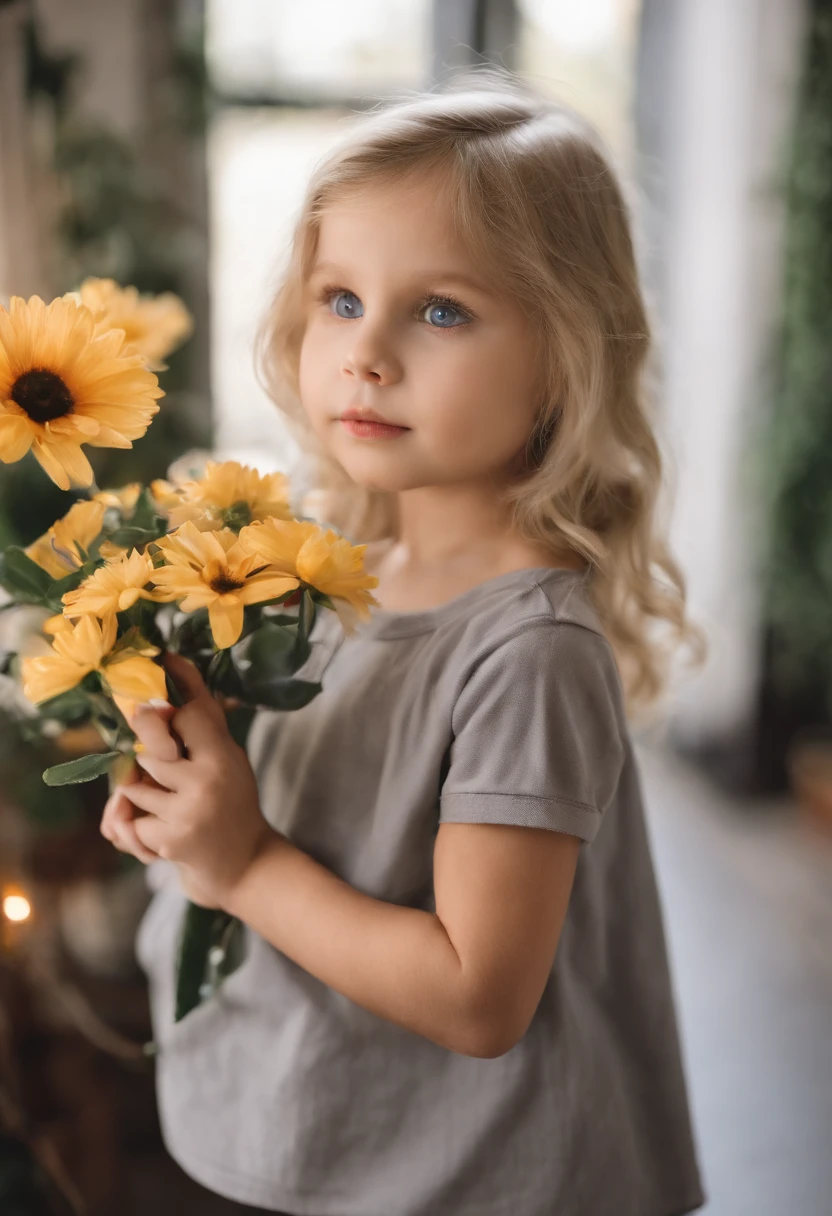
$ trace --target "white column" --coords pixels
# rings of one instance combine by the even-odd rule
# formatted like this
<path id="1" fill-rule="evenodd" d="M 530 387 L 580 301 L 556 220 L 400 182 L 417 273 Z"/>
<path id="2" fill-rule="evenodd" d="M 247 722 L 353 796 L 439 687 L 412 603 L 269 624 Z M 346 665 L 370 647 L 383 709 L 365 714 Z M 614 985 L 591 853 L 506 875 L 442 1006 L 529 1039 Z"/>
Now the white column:
<path id="1" fill-rule="evenodd" d="M 760 667 L 760 571 L 765 542 L 749 458 L 752 442 L 765 418 L 779 318 L 783 223 L 782 180 L 806 22 L 802 0 L 681 0 L 676 30 L 675 71 L 670 78 L 667 180 L 668 186 L 664 409 L 667 438 L 677 466 L 677 492 L 672 541 L 689 580 L 690 608 L 710 634 L 711 658 L 705 670 L 679 692 L 673 729 L 692 744 L 742 729 L 754 710 Z"/>

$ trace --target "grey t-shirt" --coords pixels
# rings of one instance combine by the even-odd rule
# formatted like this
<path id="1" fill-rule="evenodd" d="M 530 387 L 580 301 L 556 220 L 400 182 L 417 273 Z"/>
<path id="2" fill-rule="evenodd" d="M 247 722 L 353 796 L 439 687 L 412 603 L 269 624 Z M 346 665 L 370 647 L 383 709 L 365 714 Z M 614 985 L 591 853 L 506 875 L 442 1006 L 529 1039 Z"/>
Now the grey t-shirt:
<path id="1" fill-rule="evenodd" d="M 454 1053 L 361 1008 L 308 973 L 248 929 L 248 958 L 215 998 L 173 1024 L 173 970 L 184 899 L 170 863 L 156 862 L 149 873 L 157 890 L 140 928 L 136 952 L 150 979 L 161 1125 L 168 1151 L 197 1182 L 232 1199 L 301 1216 L 635 1216 L 682 1216 L 704 1203 L 692 1133 L 662 921 L 637 774 L 614 657 L 577 572 L 531 567 L 498 576 L 436 608 L 410 613 L 379 610 L 347 638 L 333 612 L 320 609 L 312 633 L 313 651 L 300 675 L 323 682 L 323 692 L 299 712 L 259 711 L 248 744 L 266 818 L 300 847 L 358 889 L 384 901 L 435 911 L 431 864 L 435 834 L 441 822 L 483 822 L 541 827 L 574 835 L 584 841 L 559 947 L 541 1000 L 527 1032 L 507 1054 L 490 1060 Z"/>

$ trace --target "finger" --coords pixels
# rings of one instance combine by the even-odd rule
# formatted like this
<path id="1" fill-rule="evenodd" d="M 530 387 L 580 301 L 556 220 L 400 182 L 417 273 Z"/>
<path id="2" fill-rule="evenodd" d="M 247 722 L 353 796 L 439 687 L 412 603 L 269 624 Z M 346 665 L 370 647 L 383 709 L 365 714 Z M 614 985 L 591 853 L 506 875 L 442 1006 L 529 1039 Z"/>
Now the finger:
<path id="1" fill-rule="evenodd" d="M 133 806 L 163 819 L 167 818 L 170 814 L 172 803 L 176 795 L 167 790 L 160 788 L 154 788 L 144 782 L 139 782 L 123 789 L 122 794 Z"/>
<path id="2" fill-rule="evenodd" d="M 117 836 L 114 842 L 117 848 L 122 851 L 131 853 L 146 865 L 154 861 L 159 859 L 160 855 L 149 847 L 139 838 L 136 828 L 136 820 L 119 824 Z"/>
<path id="3" fill-rule="evenodd" d="M 134 821 L 133 828 L 138 841 L 143 848 L 151 852 L 156 856 L 168 859 L 168 846 L 170 842 L 171 835 L 169 826 L 155 816 L 151 814 L 140 817 Z"/>
<path id="4" fill-rule="evenodd" d="M 167 705 L 163 707 L 144 702 L 138 706 L 133 714 L 130 725 L 146 752 L 162 760 L 173 761 L 180 757 L 180 751 L 178 743 L 171 732 L 169 724 L 175 712 L 174 707 Z"/>
<path id="5" fill-rule="evenodd" d="M 182 789 L 191 766 L 191 761 L 183 758 L 176 761 L 167 761 L 161 760 L 148 753 L 141 753 L 136 755 L 136 761 L 143 771 L 161 787 L 170 791 L 178 791 Z"/>
<path id="6" fill-rule="evenodd" d="M 133 817 L 136 809 L 123 797 L 120 786 L 109 797 L 103 810 L 100 828 L 102 834 L 106 839 L 114 841 L 117 827 L 120 822 L 127 821 Z M 132 780 L 138 780 L 138 776 Z"/>
<path id="7" fill-rule="evenodd" d="M 185 746 L 188 756 L 192 758 L 204 753 L 216 755 L 230 736 L 224 712 L 216 701 L 209 699 L 193 699 L 176 710 L 172 722 L 173 727 Z"/>
<path id="8" fill-rule="evenodd" d="M 167 671 L 186 702 L 200 698 L 213 700 L 213 696 L 204 681 L 199 670 L 194 663 L 175 652 L 166 652 L 163 657 L 164 664 Z"/>

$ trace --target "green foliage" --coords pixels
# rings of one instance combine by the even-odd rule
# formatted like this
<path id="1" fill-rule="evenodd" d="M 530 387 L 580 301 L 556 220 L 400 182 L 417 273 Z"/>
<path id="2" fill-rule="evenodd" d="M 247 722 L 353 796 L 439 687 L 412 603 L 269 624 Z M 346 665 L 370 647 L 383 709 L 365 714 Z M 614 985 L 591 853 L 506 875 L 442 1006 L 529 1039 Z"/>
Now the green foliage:
<path id="1" fill-rule="evenodd" d="M 767 584 L 767 615 L 777 638 L 775 680 L 783 692 L 825 684 L 832 715 L 832 342 L 829 335 L 832 312 L 832 0 L 815 0 L 792 148 L 787 199 L 787 230 L 780 380 L 765 453 L 771 545 Z"/>
<path id="2" fill-rule="evenodd" d="M 0 585 L 19 601 L 38 605 L 43 604 L 48 591 L 53 581 L 49 574 L 27 556 L 22 547 L 10 546 L 0 557 Z"/>
<path id="3" fill-rule="evenodd" d="M 52 54 L 40 38 L 38 17 L 33 7 L 27 31 L 25 64 L 27 95 L 32 102 L 51 110 L 52 123 L 42 125 L 54 133 L 52 163 L 60 205 L 56 251 L 57 292 L 76 289 L 87 276 L 113 277 L 123 285 L 133 284 L 143 293 L 176 292 L 193 312 L 192 284 L 206 260 L 206 234 L 170 190 L 169 182 L 155 170 L 152 151 L 127 141 L 117 132 L 83 117 L 74 105 L 76 79 L 85 68 L 80 54 Z M 59 757 L 57 749 L 42 735 L 40 719 L 52 719 L 67 725 L 82 725 L 93 719 L 114 731 L 125 726 L 106 698 L 95 699 L 101 684 L 94 676 L 81 687 L 41 705 L 39 718 L 20 721 L 0 716 L 0 780 L 6 793 L 40 829 L 67 824 L 84 812 L 76 785 L 47 787 L 42 779 L 43 768 Z M 61 596 L 78 585 L 94 563 L 55 581 L 28 559 L 21 549 L 40 536 L 84 494 L 59 490 L 29 452 L 21 461 L 0 467 L 0 551 L 6 551 L 0 567 L 0 581 L 16 598 L 61 611 Z M 159 377 L 166 394 L 146 436 L 130 450 L 86 448 L 99 487 L 107 488 L 163 476 L 171 462 L 189 448 L 211 448 L 210 404 L 196 383 L 196 370 L 187 343 L 168 358 L 168 368 Z M 203 138 L 207 96 L 200 30 L 193 27 L 188 45 L 180 48 L 169 83 L 172 100 L 171 119 L 197 143 Z M 152 505 L 145 496 L 124 528 L 122 544 L 136 543 L 153 530 Z M 155 645 L 162 641 L 142 618 L 135 622 Z"/>
<path id="4" fill-rule="evenodd" d="M 115 761 L 122 753 L 118 751 L 110 751 L 105 753 L 90 754 L 46 769 L 43 774 L 43 781 L 49 786 L 56 786 L 85 783 L 96 779 L 109 771 Z"/>

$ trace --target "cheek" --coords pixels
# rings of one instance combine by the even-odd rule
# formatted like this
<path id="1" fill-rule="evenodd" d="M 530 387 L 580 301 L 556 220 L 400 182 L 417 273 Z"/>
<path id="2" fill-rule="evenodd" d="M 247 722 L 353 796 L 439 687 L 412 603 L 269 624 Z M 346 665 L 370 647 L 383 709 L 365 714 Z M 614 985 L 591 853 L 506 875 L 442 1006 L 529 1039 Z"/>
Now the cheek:
<path id="1" fill-rule="evenodd" d="M 299 389 L 302 402 L 308 410 L 313 411 L 321 405 L 330 373 L 325 346 L 322 342 L 317 326 L 310 326 L 305 335 L 301 346 L 299 362 Z"/>
<path id="2" fill-rule="evenodd" d="M 433 428 L 447 443 L 462 444 L 470 450 L 501 450 L 524 442 L 533 423 L 534 414 L 532 376 L 529 361 L 518 355 L 517 347 L 510 343 L 484 342 L 467 350 L 460 350 L 443 362 L 440 379 L 430 406 Z"/>

